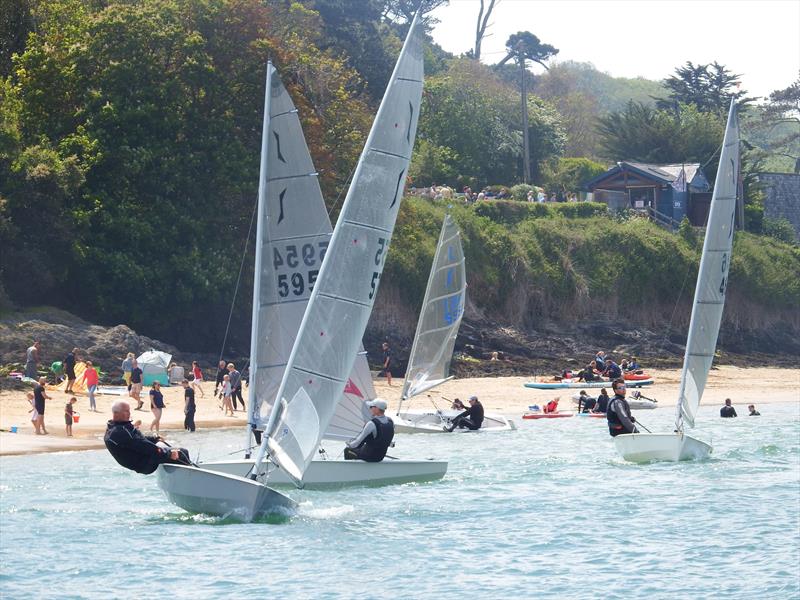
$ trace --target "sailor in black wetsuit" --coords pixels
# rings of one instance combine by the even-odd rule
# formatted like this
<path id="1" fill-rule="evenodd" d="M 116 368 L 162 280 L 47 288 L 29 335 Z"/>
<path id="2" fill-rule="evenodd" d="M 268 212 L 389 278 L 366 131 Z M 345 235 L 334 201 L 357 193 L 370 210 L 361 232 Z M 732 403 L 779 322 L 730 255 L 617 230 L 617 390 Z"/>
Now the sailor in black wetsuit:
<path id="1" fill-rule="evenodd" d="M 629 405 L 625 397 L 626 391 L 625 383 L 623 379 L 616 379 L 611 386 L 615 395 L 610 399 L 606 413 L 610 436 L 614 437 L 621 434 L 638 433 L 638 431 L 634 424 L 635 420 L 631 415 Z"/>
<path id="2" fill-rule="evenodd" d="M 373 417 L 365 425 L 359 435 L 348 443 L 344 451 L 344 459 L 349 460 L 359 459 L 368 462 L 379 462 L 383 460 L 392 442 L 394 434 L 394 425 L 392 420 L 384 414 L 388 406 L 384 400 L 376 399 L 366 403 Z"/>
<path id="3" fill-rule="evenodd" d="M 192 464 L 189 459 L 187 450 L 180 448 L 170 448 L 157 436 L 145 436 L 133 424 L 130 419 L 130 405 L 124 401 L 117 401 L 112 407 L 113 419 L 108 421 L 107 430 L 104 437 L 106 447 L 118 463 L 125 468 L 144 474 L 152 474 L 161 463 Z"/>
<path id="4" fill-rule="evenodd" d="M 470 408 L 456 416 L 453 420 L 450 427 L 443 427 L 446 431 L 451 432 L 456 428 L 465 428 L 471 430 L 479 430 L 484 419 L 484 408 L 475 395 L 469 398 Z"/>
<path id="5" fill-rule="evenodd" d="M 725 399 L 725 405 L 720 410 L 720 417 L 725 418 L 730 418 L 738 416 L 736 412 L 734 407 L 732 407 L 731 403 L 731 399 Z"/>
<path id="6" fill-rule="evenodd" d="M 608 405 L 610 400 L 605 388 L 602 388 L 600 394 L 597 399 L 593 412 L 607 413 Z"/>

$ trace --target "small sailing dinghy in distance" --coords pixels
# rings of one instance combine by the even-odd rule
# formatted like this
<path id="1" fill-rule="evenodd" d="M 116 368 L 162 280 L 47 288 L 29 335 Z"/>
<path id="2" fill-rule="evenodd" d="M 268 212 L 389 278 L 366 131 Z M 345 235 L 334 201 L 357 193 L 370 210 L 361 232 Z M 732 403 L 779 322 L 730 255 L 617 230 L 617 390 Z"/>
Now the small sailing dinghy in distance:
<path id="1" fill-rule="evenodd" d="M 243 520 L 294 506 L 293 500 L 268 487 L 269 481 L 258 476 L 269 471 L 266 461 L 273 463 L 298 487 L 303 487 L 305 474 L 332 419 L 346 387 L 374 301 L 396 219 L 414 141 L 422 93 L 423 49 L 419 18 L 415 17 L 371 130 L 321 266 L 304 284 L 313 288 L 285 367 L 255 461 L 246 478 L 194 467 L 175 465 L 158 469 L 159 484 L 171 500 L 185 509 L 219 515 L 233 514 Z M 277 155 L 270 165 L 290 165 L 305 158 L 288 152 L 297 146 L 281 146 L 278 133 L 269 131 L 269 120 L 293 113 L 292 105 L 270 111 L 270 92 L 265 98 L 265 118 L 262 133 L 262 173 L 259 196 L 275 193 L 280 201 L 289 192 L 302 195 L 313 178 L 287 173 L 282 185 L 267 186 L 266 165 L 270 132 L 276 139 L 268 151 Z M 290 267 L 299 266 L 305 256 L 294 253 Z M 270 68 L 266 89 L 273 90 Z M 270 172 L 270 181 L 281 179 L 278 173 Z M 284 283 L 300 289 L 294 278 Z M 254 379 L 268 374 L 255 372 Z M 256 255 L 259 263 L 261 255 L 260 248 Z M 282 286 L 272 293 L 281 294 Z"/>
<path id="2" fill-rule="evenodd" d="M 693 427 L 714 355 L 724 306 L 734 233 L 739 171 L 739 128 L 735 100 L 732 98 L 730 107 L 720 160 L 711 202 L 695 292 L 683 365 L 676 414 L 675 431 L 671 433 L 642 433 L 618 435 L 614 439 L 616 448 L 624 459 L 632 462 L 673 461 L 707 458 L 712 450 L 712 446 L 685 433 L 685 426 Z"/>
<path id="3" fill-rule="evenodd" d="M 439 237 L 404 381 L 400 404 L 394 420 L 396 433 L 442 433 L 462 411 L 456 410 L 420 409 L 403 409 L 403 403 L 451 379 L 449 372 L 455 341 L 463 315 L 466 296 L 466 279 L 464 254 L 458 227 L 450 214 L 446 214 Z M 479 431 L 506 431 L 515 429 L 515 425 L 501 414 L 486 413 Z M 466 432 L 470 429 L 457 429 L 453 431 Z"/>

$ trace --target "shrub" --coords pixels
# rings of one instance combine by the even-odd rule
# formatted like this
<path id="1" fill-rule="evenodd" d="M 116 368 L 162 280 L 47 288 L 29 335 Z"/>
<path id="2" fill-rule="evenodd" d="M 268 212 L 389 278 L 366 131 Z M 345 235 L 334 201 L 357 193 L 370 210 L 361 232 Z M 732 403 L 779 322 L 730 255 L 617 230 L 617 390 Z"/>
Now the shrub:
<path id="1" fill-rule="evenodd" d="M 764 217 L 763 222 L 763 234 L 781 241 L 791 244 L 796 244 L 798 240 L 794 229 L 790 222 L 784 218 L 772 219 L 774 218 Z"/>
<path id="2" fill-rule="evenodd" d="M 513 200 L 522 201 L 526 201 L 528 192 L 534 190 L 533 186 L 526 184 L 517 184 L 510 188 L 511 195 Z"/>

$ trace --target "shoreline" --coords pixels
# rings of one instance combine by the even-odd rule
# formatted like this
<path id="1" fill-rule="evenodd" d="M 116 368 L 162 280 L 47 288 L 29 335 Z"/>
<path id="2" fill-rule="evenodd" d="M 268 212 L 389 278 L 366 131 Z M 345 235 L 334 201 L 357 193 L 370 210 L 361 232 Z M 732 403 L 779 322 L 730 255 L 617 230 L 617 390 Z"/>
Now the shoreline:
<path id="1" fill-rule="evenodd" d="M 45 421 L 50 435 L 35 436 L 30 417 L 26 391 L 0 391 L 0 456 L 24 455 L 53 452 L 104 449 L 102 438 L 111 415 L 110 406 L 123 396 L 101 395 L 96 396 L 99 412 L 88 412 L 88 396 L 75 393 L 80 422 L 73 425 L 74 438 L 65 435 L 63 409 L 69 396 L 49 385 L 46 391 L 51 398 L 46 404 Z M 570 397 L 580 390 L 538 390 L 522 387 L 531 377 L 516 376 L 454 379 L 442 384 L 430 395 L 406 403 L 405 407 L 424 408 L 437 406 L 444 409 L 454 397 L 464 399 L 477 394 L 487 411 L 502 413 L 518 421 L 531 404 L 542 404 L 555 397 L 561 397 L 560 410 L 575 409 Z M 711 370 L 703 398 L 703 406 L 721 406 L 726 398 L 730 397 L 741 416 L 747 415 L 746 406 L 751 403 L 757 406 L 783 402 L 800 404 L 800 369 L 720 366 Z M 195 420 L 198 430 L 234 428 L 244 428 L 248 413 L 239 410 L 234 417 L 223 417 L 217 400 L 212 397 L 213 388 L 209 382 L 200 385 L 206 396 L 196 395 L 197 411 Z M 659 407 L 675 407 L 680 379 L 680 369 L 648 369 L 657 383 L 640 389 L 643 395 L 658 400 Z M 160 431 L 167 433 L 183 430 L 183 389 L 180 385 L 162 388 L 166 406 L 163 412 Z M 395 377 L 390 387 L 383 378 L 374 381 L 377 395 L 388 402 L 390 416 L 397 410 L 403 379 Z M 149 410 L 131 412 L 134 420 L 141 419 L 143 432 L 148 432 L 153 416 Z M 147 406 L 148 401 L 146 388 L 141 396 Z M 19 428 L 17 433 L 9 433 L 12 426 Z M 587 391 L 595 396 L 600 392 L 596 389 Z"/>

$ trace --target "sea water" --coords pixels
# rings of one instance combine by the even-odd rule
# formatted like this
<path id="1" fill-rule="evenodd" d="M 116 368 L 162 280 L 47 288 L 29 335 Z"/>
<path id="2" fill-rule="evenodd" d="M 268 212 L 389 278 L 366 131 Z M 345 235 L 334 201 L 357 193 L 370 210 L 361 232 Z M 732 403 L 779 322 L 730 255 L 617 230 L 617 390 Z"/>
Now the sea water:
<path id="1" fill-rule="evenodd" d="M 696 435 L 714 443 L 710 461 L 637 465 L 623 462 L 616 453 L 603 419 L 578 418 L 518 422 L 517 432 L 398 435 L 392 454 L 407 458 L 433 457 L 450 460 L 448 475 L 440 482 L 332 491 L 291 491 L 301 505 L 295 517 L 248 524 L 201 515 L 190 515 L 166 502 L 154 479 L 121 469 L 105 451 L 48 454 L 0 459 L 0 597 L 5 598 L 249 598 L 270 596 L 294 598 L 800 598 L 800 411 L 797 404 L 762 405 L 763 416 L 721 420 L 715 407 L 702 407 Z M 203 459 L 220 459 L 242 447 L 242 430 L 175 433 L 169 437 Z M 674 409 L 665 408 L 635 413 L 652 431 L 669 431 Z"/>

